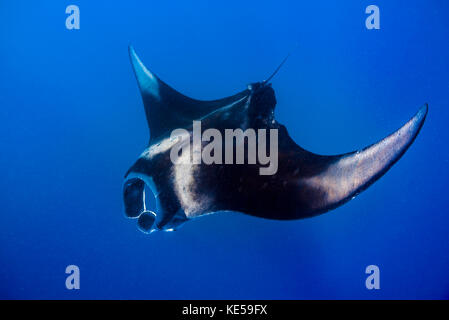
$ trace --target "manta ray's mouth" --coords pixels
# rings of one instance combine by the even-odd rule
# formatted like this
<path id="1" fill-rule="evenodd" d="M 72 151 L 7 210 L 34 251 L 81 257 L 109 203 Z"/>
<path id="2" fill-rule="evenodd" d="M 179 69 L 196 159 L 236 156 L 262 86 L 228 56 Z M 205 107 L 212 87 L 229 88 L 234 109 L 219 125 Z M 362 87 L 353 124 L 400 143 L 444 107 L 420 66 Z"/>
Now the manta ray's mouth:
<path id="1" fill-rule="evenodd" d="M 187 219 L 183 210 L 179 210 L 172 215 L 165 214 L 160 201 L 160 195 L 157 191 L 154 182 L 152 178 L 142 174 L 131 172 L 124 178 L 126 179 L 123 188 L 124 210 L 126 216 L 131 219 L 138 219 L 137 224 L 140 231 L 148 234 L 157 231 L 173 231 L 180 227 Z"/>
<path id="2" fill-rule="evenodd" d="M 138 224 L 140 230 L 146 233 L 151 233 L 152 231 L 157 229 L 155 226 L 156 215 L 155 211 L 147 210 L 146 197 L 152 195 L 155 200 L 156 198 L 150 187 L 145 184 L 144 180 L 137 178 L 131 178 L 124 183 L 123 193 L 125 208 L 125 213 L 127 217 L 133 219 L 138 218 Z"/>

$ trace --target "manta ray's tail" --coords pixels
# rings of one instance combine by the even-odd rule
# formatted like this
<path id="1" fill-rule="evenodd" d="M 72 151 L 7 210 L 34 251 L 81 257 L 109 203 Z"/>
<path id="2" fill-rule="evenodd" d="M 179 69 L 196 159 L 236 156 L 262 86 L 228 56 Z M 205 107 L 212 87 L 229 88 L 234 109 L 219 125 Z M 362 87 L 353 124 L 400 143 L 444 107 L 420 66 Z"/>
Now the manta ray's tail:
<path id="1" fill-rule="evenodd" d="M 288 59 L 291 53 L 288 53 L 287 55 L 275 70 L 267 79 L 262 82 L 264 84 L 268 83 L 277 73 Z"/>

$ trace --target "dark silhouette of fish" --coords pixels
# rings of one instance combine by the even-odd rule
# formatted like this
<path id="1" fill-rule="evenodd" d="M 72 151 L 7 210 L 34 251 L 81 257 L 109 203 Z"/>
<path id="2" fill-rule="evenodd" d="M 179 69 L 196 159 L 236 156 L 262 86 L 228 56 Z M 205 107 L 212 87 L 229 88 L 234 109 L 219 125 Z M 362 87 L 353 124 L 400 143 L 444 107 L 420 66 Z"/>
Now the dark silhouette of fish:
<path id="1" fill-rule="evenodd" d="M 428 108 L 427 103 L 400 129 L 377 143 L 358 151 L 340 155 L 330 156 L 317 155 L 301 148 L 290 137 L 286 128 L 273 117 L 276 103 L 274 91 L 268 81 L 250 84 L 248 88 L 232 96 L 220 100 L 202 101 L 187 97 L 167 85 L 145 67 L 132 47 L 129 47 L 130 58 L 141 92 L 150 131 L 149 145 L 126 174 L 124 188 L 125 214 L 131 218 L 138 218 L 139 228 L 145 232 L 160 230 L 171 231 L 186 221 L 204 215 L 221 211 L 234 211 L 268 219 L 287 220 L 311 217 L 331 210 L 345 203 L 367 188 L 389 170 L 394 163 L 398 161 L 415 139 L 424 122 Z M 272 174 L 261 174 L 261 168 L 266 168 L 266 164 L 257 159 L 256 163 L 247 162 L 249 153 L 245 152 L 245 164 L 174 163 L 169 154 L 179 140 L 171 137 L 172 130 L 182 128 L 189 133 L 188 143 L 193 137 L 193 123 L 200 119 L 202 131 L 214 128 L 224 136 L 226 129 L 258 129 L 275 130 L 278 136 L 277 149 L 277 170 Z M 156 200 L 156 212 L 145 210 L 145 184 L 153 193 Z M 233 150 L 239 146 L 237 141 Z"/>

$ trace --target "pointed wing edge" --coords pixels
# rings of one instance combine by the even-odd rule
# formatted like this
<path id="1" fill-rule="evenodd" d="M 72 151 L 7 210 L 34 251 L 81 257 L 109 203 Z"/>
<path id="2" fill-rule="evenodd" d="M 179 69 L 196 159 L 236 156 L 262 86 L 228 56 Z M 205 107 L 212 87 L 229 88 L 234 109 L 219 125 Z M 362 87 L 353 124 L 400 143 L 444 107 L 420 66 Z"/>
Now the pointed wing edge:
<path id="1" fill-rule="evenodd" d="M 325 170 L 319 174 L 305 179 L 304 183 L 308 187 L 315 190 L 323 195 L 315 202 L 310 204 L 312 211 L 319 213 L 323 213 L 333 209 L 352 199 L 367 188 L 385 174 L 402 156 L 414 141 L 423 125 L 428 112 L 428 105 L 424 104 L 419 110 L 409 121 L 398 130 L 377 143 L 358 151 L 338 156 L 329 156 L 329 164 Z"/>

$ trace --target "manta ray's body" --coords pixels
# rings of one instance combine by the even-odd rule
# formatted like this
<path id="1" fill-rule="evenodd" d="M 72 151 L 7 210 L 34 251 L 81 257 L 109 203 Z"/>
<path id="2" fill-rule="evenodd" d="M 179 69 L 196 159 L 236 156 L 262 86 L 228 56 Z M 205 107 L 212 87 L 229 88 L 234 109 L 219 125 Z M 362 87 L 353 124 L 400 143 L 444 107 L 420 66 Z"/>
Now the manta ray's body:
<path id="1" fill-rule="evenodd" d="M 350 200 L 382 176 L 404 153 L 414 140 L 423 124 L 427 113 L 427 105 L 423 106 L 413 118 L 397 131 L 381 141 L 360 151 L 334 156 L 321 156 L 302 149 L 290 138 L 285 127 L 277 122 L 274 117 L 275 98 L 274 91 L 266 82 L 252 84 L 245 90 L 231 97 L 212 101 L 200 101 L 189 98 L 174 90 L 159 79 L 144 66 L 131 47 L 130 57 L 142 95 L 151 136 L 149 146 L 127 173 L 124 188 L 125 213 L 129 217 L 138 219 L 139 228 L 147 233 L 157 230 L 172 230 L 189 219 L 220 211 L 235 211 L 264 218 L 284 220 L 305 218 L 331 210 Z M 201 120 L 202 130 L 213 128 L 224 134 L 224 129 L 278 129 L 278 171 L 272 175 L 259 175 L 260 164 L 206 164 L 172 163 L 169 153 L 176 142 L 169 137 L 174 129 L 183 128 L 193 135 L 192 124 L 193 120 Z M 145 210 L 145 184 L 151 189 L 157 201 L 156 212 Z"/>

